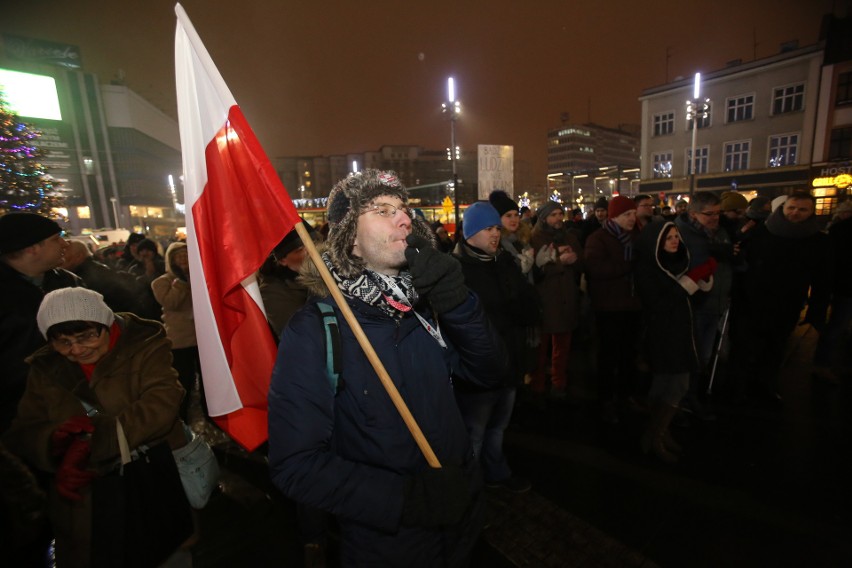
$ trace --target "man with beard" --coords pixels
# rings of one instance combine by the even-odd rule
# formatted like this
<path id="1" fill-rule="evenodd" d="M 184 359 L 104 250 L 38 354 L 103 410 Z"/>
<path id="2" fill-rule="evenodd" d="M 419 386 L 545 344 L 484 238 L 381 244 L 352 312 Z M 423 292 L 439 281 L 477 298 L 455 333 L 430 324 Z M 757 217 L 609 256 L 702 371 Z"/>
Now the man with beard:
<path id="1" fill-rule="evenodd" d="M 340 525 L 342 565 L 420 567 L 465 565 L 483 525 L 482 478 L 468 434 L 454 397 L 452 381 L 463 380 L 488 389 L 500 385 L 505 362 L 499 338 L 493 333 L 477 297 L 466 288 L 458 260 L 435 249 L 428 224 L 410 216 L 407 191 L 394 173 L 369 169 L 350 175 L 333 186 L 328 201 L 329 235 L 321 258 L 441 464 L 439 469 L 430 467 L 337 306 L 333 307 L 338 333 L 329 339 L 318 303 L 335 304 L 311 259 L 302 266 L 303 280 L 314 297 L 291 318 L 283 333 L 269 391 L 269 462 L 273 482 L 290 499 L 335 514 Z M 333 353 L 341 368 L 337 380 L 328 375 L 327 358 Z"/>
<path id="2" fill-rule="evenodd" d="M 570 353 L 572 333 L 579 323 L 579 277 L 583 267 L 583 250 L 576 236 L 564 226 L 564 211 L 559 203 L 549 201 L 538 209 L 537 221 L 532 233 L 531 241 L 534 251 L 536 266 L 536 288 L 543 306 L 541 342 L 539 347 L 537 367 L 532 376 L 531 389 L 535 392 L 542 393 L 546 391 L 545 378 L 548 356 L 550 360 L 551 394 L 560 398 L 566 395 L 568 364 Z"/>
<path id="3" fill-rule="evenodd" d="M 807 303 L 805 322 L 810 324 L 818 331 L 823 330 L 831 289 L 831 243 L 827 235 L 821 232 L 815 214 L 815 200 L 808 192 L 793 192 L 785 202 L 771 213 L 764 224 L 756 227 L 744 251 L 747 268 L 743 280 L 742 299 L 735 306 L 737 324 L 739 328 L 733 343 L 735 359 L 732 369 L 740 374 L 738 385 L 743 391 L 750 380 L 757 389 L 755 395 L 770 400 L 779 400 L 777 379 L 786 349 L 787 340 L 799 319 L 802 308 Z"/>

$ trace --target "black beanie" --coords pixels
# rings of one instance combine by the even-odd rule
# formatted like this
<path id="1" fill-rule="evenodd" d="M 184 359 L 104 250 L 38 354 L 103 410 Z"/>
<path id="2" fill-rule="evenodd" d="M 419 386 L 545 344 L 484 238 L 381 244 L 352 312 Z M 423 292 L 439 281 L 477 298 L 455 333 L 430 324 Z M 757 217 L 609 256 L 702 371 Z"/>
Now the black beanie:
<path id="1" fill-rule="evenodd" d="M 10 213 L 0 217 L 0 254 L 4 254 L 17 251 L 40 242 L 56 234 L 61 233 L 63 229 L 54 221 L 40 215 L 32 213 Z"/>
<path id="2" fill-rule="evenodd" d="M 519 211 L 519 206 L 504 190 L 493 190 L 488 199 L 491 204 L 497 211 L 501 217 L 510 210 Z"/>

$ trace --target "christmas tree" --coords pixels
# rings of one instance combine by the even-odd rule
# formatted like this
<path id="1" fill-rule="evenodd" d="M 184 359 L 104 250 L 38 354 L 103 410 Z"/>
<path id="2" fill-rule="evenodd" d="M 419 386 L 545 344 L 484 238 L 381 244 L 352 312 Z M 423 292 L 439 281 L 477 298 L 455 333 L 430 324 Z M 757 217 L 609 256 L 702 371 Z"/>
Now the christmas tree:
<path id="1" fill-rule="evenodd" d="M 54 209 L 64 206 L 62 196 L 58 191 L 58 184 L 48 174 L 41 161 L 43 153 L 35 144 L 41 133 L 29 125 L 23 123 L 7 104 L 2 91 L 0 91 L 0 214 L 12 211 L 25 211 L 39 214 L 52 218 L 61 217 Z"/>

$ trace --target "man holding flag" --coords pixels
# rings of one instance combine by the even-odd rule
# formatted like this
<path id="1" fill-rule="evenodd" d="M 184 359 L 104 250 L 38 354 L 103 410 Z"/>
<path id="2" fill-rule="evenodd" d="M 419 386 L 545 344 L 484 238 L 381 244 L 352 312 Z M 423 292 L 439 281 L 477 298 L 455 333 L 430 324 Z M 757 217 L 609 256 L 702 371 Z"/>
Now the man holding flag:
<path id="1" fill-rule="evenodd" d="M 481 475 L 452 391 L 452 375 L 487 388 L 499 385 L 504 361 L 499 341 L 489 327 L 477 297 L 466 288 L 458 260 L 435 250 L 428 225 L 410 215 L 407 192 L 394 173 L 367 169 L 341 180 L 331 191 L 328 203 L 329 238 L 321 259 L 411 411 L 440 462 L 441 468 L 430 467 L 381 383 L 339 306 L 334 307 L 340 338 L 328 338 L 316 298 L 294 315 L 282 336 L 269 393 L 269 459 L 273 482 L 289 498 L 336 514 L 341 528 L 343 566 L 465 566 L 482 526 Z M 333 303 L 312 259 L 301 270 L 306 284 L 323 303 Z M 340 363 L 339 377 L 333 380 L 326 359 L 333 350 Z"/>

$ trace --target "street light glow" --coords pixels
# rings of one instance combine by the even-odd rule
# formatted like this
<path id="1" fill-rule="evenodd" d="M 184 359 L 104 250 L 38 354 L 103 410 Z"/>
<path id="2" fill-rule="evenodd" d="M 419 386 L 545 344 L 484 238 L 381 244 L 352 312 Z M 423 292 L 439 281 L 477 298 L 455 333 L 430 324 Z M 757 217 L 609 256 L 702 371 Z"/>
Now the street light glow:
<path id="1" fill-rule="evenodd" d="M 455 102 L 455 95 L 454 78 L 450 77 L 447 82 L 448 94 L 448 100 L 451 104 Z"/>
<path id="2" fill-rule="evenodd" d="M 700 92 L 700 73 L 696 73 L 695 75 L 694 84 L 694 96 L 693 98 L 697 100 L 699 98 Z"/>

